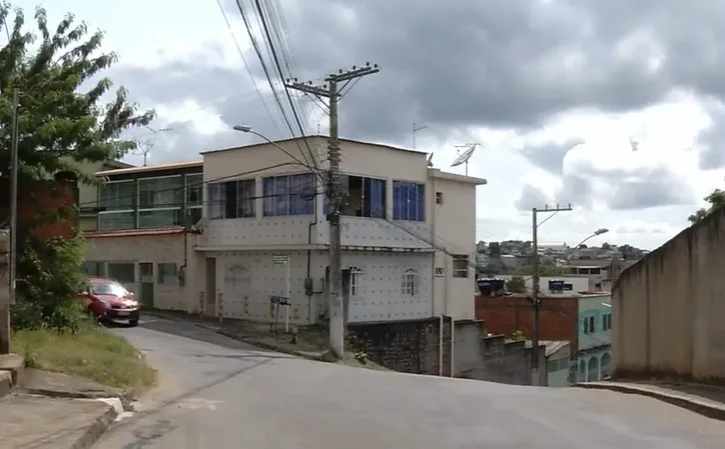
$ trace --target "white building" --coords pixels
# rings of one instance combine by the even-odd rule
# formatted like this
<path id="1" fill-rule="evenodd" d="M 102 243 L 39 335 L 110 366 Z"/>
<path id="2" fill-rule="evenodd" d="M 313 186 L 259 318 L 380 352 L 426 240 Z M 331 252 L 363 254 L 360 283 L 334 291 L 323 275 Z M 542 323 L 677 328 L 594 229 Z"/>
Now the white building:
<path id="1" fill-rule="evenodd" d="M 297 161 L 310 161 L 313 154 L 320 169 L 326 169 L 326 137 L 314 136 L 306 139 L 292 139 L 276 142 L 284 151 L 268 143 L 203 153 L 204 193 L 204 217 L 199 224 L 202 234 L 195 237 L 193 256 L 188 260 L 190 296 L 198 295 L 199 301 L 190 299 L 189 311 L 202 309 L 205 314 L 261 321 L 275 320 L 271 297 L 286 296 L 289 279 L 290 322 L 303 325 L 317 322 L 326 312 L 326 284 L 329 248 L 329 236 L 323 180 Z M 346 195 L 342 212 L 343 294 L 348 322 L 398 321 L 445 315 L 460 319 L 474 319 L 476 186 L 486 184 L 484 179 L 446 173 L 428 167 L 425 153 L 381 145 L 341 139 L 341 169 Z"/>

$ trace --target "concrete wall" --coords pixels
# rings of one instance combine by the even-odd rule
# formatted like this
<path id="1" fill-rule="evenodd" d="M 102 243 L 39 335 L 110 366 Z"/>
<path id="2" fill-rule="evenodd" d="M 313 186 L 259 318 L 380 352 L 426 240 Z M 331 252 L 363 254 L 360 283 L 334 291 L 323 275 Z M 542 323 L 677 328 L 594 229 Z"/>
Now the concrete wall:
<path id="1" fill-rule="evenodd" d="M 718 381 L 725 381 L 725 306 L 725 278 L 722 274 L 725 263 L 725 208 L 684 231 L 622 273 L 612 295 L 614 377 L 671 376 Z"/>
<path id="2" fill-rule="evenodd" d="M 349 346 L 352 350 L 365 352 L 371 360 L 393 370 L 417 374 L 439 375 L 450 376 L 451 370 L 451 343 L 450 320 L 444 319 L 443 336 L 440 335 L 440 318 L 431 319 L 392 323 L 350 324 L 347 329 L 347 338 Z M 523 385 L 530 384 L 530 350 L 525 349 L 525 342 L 507 342 L 505 336 L 484 337 L 485 333 L 481 322 L 471 321 L 457 321 L 455 327 L 454 337 L 453 367 L 454 377 L 465 378 Z M 545 367 L 544 352 L 540 351 L 541 363 Z M 542 369 L 542 383 L 547 373 Z"/>

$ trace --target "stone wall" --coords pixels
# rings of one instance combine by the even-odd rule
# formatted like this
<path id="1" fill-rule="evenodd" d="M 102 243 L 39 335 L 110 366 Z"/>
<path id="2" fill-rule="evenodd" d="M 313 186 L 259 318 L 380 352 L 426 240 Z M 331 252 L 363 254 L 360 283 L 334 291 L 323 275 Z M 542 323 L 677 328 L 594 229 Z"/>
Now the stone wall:
<path id="1" fill-rule="evenodd" d="M 365 352 L 370 359 L 377 363 L 395 371 L 418 374 L 451 376 L 451 344 L 450 319 L 444 319 L 442 343 L 440 333 L 440 318 L 422 320 L 389 323 L 349 324 L 347 330 L 347 343 L 352 350 Z M 455 322 L 454 334 L 453 369 L 455 377 L 524 385 L 531 384 L 530 368 L 531 364 L 530 349 L 526 350 L 524 341 L 514 342 L 507 342 L 505 336 L 501 335 L 487 337 L 481 321 L 468 320 Z M 546 365 L 543 350 L 540 350 L 541 382 L 546 379 Z M 440 354 L 442 345 L 442 368 Z"/>

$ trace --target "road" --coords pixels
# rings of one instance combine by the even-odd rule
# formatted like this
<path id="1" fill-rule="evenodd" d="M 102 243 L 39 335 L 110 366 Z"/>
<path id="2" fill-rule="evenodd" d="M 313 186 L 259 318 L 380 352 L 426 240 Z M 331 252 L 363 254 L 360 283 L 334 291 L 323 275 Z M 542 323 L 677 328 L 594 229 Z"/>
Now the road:
<path id="1" fill-rule="evenodd" d="M 439 448 L 462 449 L 549 449 L 609 448 L 666 449 L 721 448 L 725 437 L 725 424 L 648 398 L 594 390 L 521 387 L 491 383 L 375 371 L 303 360 L 254 348 L 189 324 L 149 318 L 137 328 L 116 330 L 142 350 L 160 371 L 162 386 L 141 401 L 138 414 L 114 427 L 96 447 L 103 449 L 302 449 Z"/>

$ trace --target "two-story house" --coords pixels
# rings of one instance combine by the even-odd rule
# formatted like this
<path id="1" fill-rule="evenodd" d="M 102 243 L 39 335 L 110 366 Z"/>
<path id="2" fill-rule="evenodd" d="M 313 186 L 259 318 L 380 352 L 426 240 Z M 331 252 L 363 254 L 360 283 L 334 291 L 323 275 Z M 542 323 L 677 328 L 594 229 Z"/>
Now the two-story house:
<path id="1" fill-rule="evenodd" d="M 145 306 L 167 309 L 192 311 L 198 299 L 186 277 L 195 274 L 188 269 L 188 260 L 193 254 L 193 233 L 190 228 L 202 218 L 203 185 L 202 161 L 187 162 L 105 170 L 96 174 L 105 181 L 97 188 L 97 200 L 80 204 L 93 212 L 95 223 L 88 223 L 84 235 L 87 242 L 85 272 L 92 276 L 110 277 L 116 279 L 138 295 Z"/>
<path id="2" fill-rule="evenodd" d="M 199 227 L 202 234 L 195 237 L 195 254 L 188 267 L 195 267 L 201 311 L 209 315 L 263 321 L 274 321 L 276 312 L 272 301 L 280 297 L 288 298 L 290 323 L 303 325 L 316 323 L 327 315 L 326 296 L 330 237 L 323 171 L 327 169 L 327 137 L 311 136 L 304 139 L 291 139 L 203 153 L 204 215 Z M 444 315 L 459 319 L 474 319 L 473 301 L 475 256 L 476 187 L 487 182 L 482 179 L 448 173 L 428 167 L 425 153 L 341 138 L 341 179 L 344 195 L 341 213 L 342 235 L 343 296 L 347 321 L 351 323 L 409 320 Z"/>
<path id="3" fill-rule="evenodd" d="M 612 327 L 611 294 L 588 294 L 578 296 L 578 355 L 577 365 L 572 365 L 572 370 L 577 372 L 576 379 L 581 382 L 596 381 L 609 376 L 611 369 L 611 344 L 612 338 L 611 333 Z"/>

